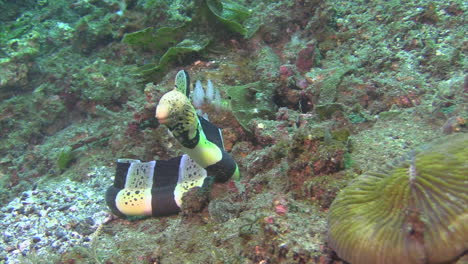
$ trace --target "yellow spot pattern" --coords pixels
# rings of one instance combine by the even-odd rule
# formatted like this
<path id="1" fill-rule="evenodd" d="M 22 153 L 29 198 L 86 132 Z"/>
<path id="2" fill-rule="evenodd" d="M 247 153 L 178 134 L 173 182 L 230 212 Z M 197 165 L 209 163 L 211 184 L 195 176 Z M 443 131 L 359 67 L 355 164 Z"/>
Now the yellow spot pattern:
<path id="1" fill-rule="evenodd" d="M 151 190 L 153 181 L 154 169 L 156 162 L 154 161 L 143 163 L 138 161 L 133 163 L 129 166 L 125 187 L 116 195 L 116 206 L 120 212 L 126 215 L 152 215 L 151 194 Z"/>
<path id="2" fill-rule="evenodd" d="M 139 216 L 144 215 L 152 215 L 151 196 L 151 189 L 131 190 L 133 189 L 123 189 L 117 194 L 116 201 L 116 205 L 119 211 L 124 214 L 127 215 Z"/>
<path id="3" fill-rule="evenodd" d="M 184 132 L 188 132 L 188 138 L 185 140 L 190 140 L 195 136 L 199 126 L 198 122 L 198 118 L 196 112 L 194 108 L 187 97 L 182 93 L 176 90 L 172 90 L 172 91 L 165 94 L 161 99 L 157 107 L 156 111 L 158 114 L 158 109 L 166 109 L 167 113 L 167 120 L 165 120 L 165 124 L 170 128 L 174 136 L 178 137 L 184 133 Z"/>

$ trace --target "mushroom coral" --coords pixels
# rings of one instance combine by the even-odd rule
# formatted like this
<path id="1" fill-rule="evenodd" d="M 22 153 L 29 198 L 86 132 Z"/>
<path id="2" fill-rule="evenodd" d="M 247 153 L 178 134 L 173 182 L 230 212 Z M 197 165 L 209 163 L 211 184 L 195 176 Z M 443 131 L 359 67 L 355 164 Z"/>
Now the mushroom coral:
<path id="1" fill-rule="evenodd" d="M 329 228 L 329 244 L 336 252 L 340 258 L 352 263 L 406 264 L 421 263 L 433 264 L 451 262 L 468 250 L 468 158 L 468 134 L 460 134 L 445 138 L 443 142 L 421 151 L 411 154 L 390 168 L 379 173 L 368 173 L 360 176 L 340 192 L 330 207 L 328 220 Z"/>

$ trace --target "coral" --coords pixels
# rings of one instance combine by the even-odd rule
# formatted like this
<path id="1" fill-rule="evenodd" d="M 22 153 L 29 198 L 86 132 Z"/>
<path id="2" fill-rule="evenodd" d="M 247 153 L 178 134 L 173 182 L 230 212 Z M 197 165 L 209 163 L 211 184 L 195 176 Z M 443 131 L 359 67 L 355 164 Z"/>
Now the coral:
<path id="1" fill-rule="evenodd" d="M 325 103 L 327 104 L 322 104 L 317 106 L 315 109 L 315 111 L 320 119 L 321 120 L 326 120 L 332 118 L 332 116 L 336 114 L 336 113 L 340 113 L 344 111 L 344 107 L 342 104 L 338 103 Z"/>
<path id="2" fill-rule="evenodd" d="M 40 51 L 39 48 L 40 33 L 33 30 L 25 34 L 19 38 L 15 38 L 8 40 L 5 50 L 9 57 L 16 60 L 30 60 L 38 56 Z"/>
<path id="3" fill-rule="evenodd" d="M 72 41 L 72 44 L 75 50 L 82 53 L 87 55 L 91 53 L 96 49 L 100 47 L 104 46 L 111 42 L 113 38 L 112 28 L 111 15 L 107 15 L 107 16 L 100 20 L 92 20 L 87 16 L 83 17 L 79 22 L 78 20 Z"/>
<path id="4" fill-rule="evenodd" d="M 203 105 L 205 98 L 205 92 L 202 86 L 201 81 L 197 80 L 195 86 L 194 91 L 192 97 L 192 101 L 193 105 L 197 108 L 199 108 Z"/>
<path id="5" fill-rule="evenodd" d="M 13 1 L 15 2 L 7 1 L 0 1 L 1 6 L 2 4 L 2 8 L 0 11 L 0 21 L 5 22 L 3 21 L 13 20 L 17 17 L 22 13 L 26 11 L 30 8 L 32 3 L 29 1 Z"/>
<path id="6" fill-rule="evenodd" d="M 380 173 L 368 173 L 359 177 L 340 193 L 331 206 L 328 219 L 329 229 L 329 243 L 341 258 L 352 263 L 400 263 L 404 264 L 419 263 L 444 263 L 455 259 L 467 250 L 468 227 L 467 222 L 468 213 L 466 205 L 468 201 L 466 193 L 468 181 L 467 175 L 468 137 L 466 133 L 444 138 L 444 143 L 438 143 L 415 154 L 411 154 L 398 164 Z"/>
<path id="7" fill-rule="evenodd" d="M 216 199 L 209 202 L 208 209 L 210 216 L 213 220 L 214 221 L 219 223 L 223 223 L 231 219 L 238 217 L 241 210 L 240 206 L 236 203 L 232 203 L 231 201 L 227 201 L 220 199 Z"/>
<path id="8" fill-rule="evenodd" d="M 212 81 L 210 80 L 207 81 L 206 92 L 202 85 L 200 81 L 198 80 L 195 85 L 194 91 L 192 95 L 192 102 L 194 106 L 198 109 L 202 108 L 205 104 L 207 104 L 206 109 L 210 105 L 217 111 L 221 110 L 221 108 L 223 104 L 222 102 L 220 93 L 218 89 L 214 88 Z"/>
<path id="9" fill-rule="evenodd" d="M 280 58 L 271 47 L 266 46 L 257 51 L 254 62 L 255 62 L 255 72 L 259 79 L 264 81 L 271 82 L 275 82 L 277 77 L 281 74 L 285 76 L 288 69 L 281 68 L 281 62 Z"/>

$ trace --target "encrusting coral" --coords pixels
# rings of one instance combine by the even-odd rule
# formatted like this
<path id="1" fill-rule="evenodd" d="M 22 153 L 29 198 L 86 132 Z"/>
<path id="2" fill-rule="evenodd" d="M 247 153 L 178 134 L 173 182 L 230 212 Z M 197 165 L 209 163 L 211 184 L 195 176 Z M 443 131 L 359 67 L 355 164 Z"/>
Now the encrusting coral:
<path id="1" fill-rule="evenodd" d="M 389 170 L 379 173 L 369 173 L 361 176 L 339 194 L 329 209 L 329 244 L 335 250 L 339 257 L 351 263 L 378 263 L 385 264 L 398 263 L 402 264 L 425 263 L 431 264 L 451 262 L 468 250 L 468 173 L 468 134 L 461 134 L 446 138 L 445 142 L 410 156 Z"/>

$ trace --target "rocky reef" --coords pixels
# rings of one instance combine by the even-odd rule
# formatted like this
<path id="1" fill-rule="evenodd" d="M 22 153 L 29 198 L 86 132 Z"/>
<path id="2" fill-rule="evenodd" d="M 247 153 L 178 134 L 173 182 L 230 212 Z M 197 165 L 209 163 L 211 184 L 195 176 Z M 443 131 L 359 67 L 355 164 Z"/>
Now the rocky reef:
<path id="1" fill-rule="evenodd" d="M 425 253 L 417 254 L 416 261 L 466 263 L 466 243 L 451 235 L 439 240 L 429 238 L 443 233 L 446 221 L 459 222 L 452 212 L 459 212 L 441 199 L 416 206 L 410 196 L 401 203 L 386 203 L 380 208 L 339 209 L 353 204 L 342 202 L 356 183 L 363 182 L 375 187 L 371 194 L 379 197 L 386 184 L 370 183 L 365 179 L 407 181 L 407 173 L 422 174 L 421 190 L 428 185 L 445 186 L 429 173 L 443 174 L 436 165 L 442 161 L 459 166 L 450 158 L 426 156 L 423 150 L 382 175 L 369 173 L 436 140 L 445 150 L 463 146 L 457 138 L 466 138 L 467 94 L 466 2 L 459 0 L 437 1 L 333 1 L 329 0 L 261 1 L 197 0 L 15 1 L 3 0 L 0 11 L 0 198 L 3 205 L 0 210 L 0 263 L 333 263 L 379 261 L 371 255 L 389 244 L 379 244 L 387 235 L 385 208 L 394 206 L 418 208 L 416 215 L 394 212 L 401 224 L 412 223 L 416 252 L 424 245 Z M 162 96 L 174 88 L 174 77 L 181 68 L 189 72 L 193 82 L 210 83 L 219 93 L 215 104 L 206 99 L 199 107 L 211 122 L 223 130 L 225 150 L 235 159 L 242 178 L 214 184 L 209 192 L 188 191 L 182 199 L 185 205 L 177 216 L 116 218 L 105 205 L 105 189 L 112 184 L 115 160 L 125 158 L 146 161 L 172 158 L 183 154 L 180 144 L 155 117 L 156 106 Z M 366 236 L 373 236 L 371 226 L 383 227 L 377 233 L 374 253 L 363 250 L 355 260 L 349 253 L 361 238 L 351 233 L 345 238 L 338 236 L 359 227 L 340 225 L 355 212 L 370 215 Z M 462 183 L 448 191 L 455 200 L 466 199 L 466 175 L 461 172 Z M 422 208 L 445 211 L 437 215 L 442 221 L 422 217 Z M 396 231 L 387 243 L 404 239 Z M 441 259 L 429 256 L 430 251 L 449 258 Z M 439 245 L 440 241 L 457 246 L 451 249 Z M 417 253 L 400 250 L 402 257 Z M 434 189 L 433 197 L 446 190 Z M 444 155 L 459 155 L 448 150 Z M 466 232 L 466 223 L 458 225 Z"/>

